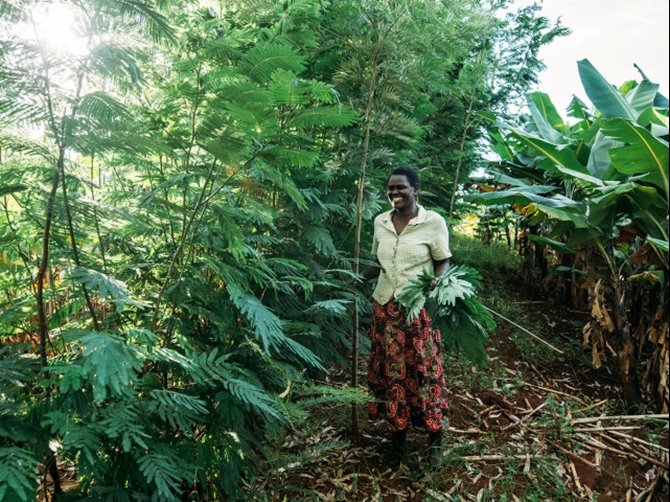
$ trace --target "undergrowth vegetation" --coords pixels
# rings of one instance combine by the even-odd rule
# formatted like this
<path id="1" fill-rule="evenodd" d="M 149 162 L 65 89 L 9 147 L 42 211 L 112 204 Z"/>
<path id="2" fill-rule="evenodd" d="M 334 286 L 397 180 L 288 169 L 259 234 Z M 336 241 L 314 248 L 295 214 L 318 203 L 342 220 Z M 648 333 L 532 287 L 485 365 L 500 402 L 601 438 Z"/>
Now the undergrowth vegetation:
<path id="1" fill-rule="evenodd" d="M 539 49 L 568 30 L 540 15 L 538 4 L 514 10 L 512 0 L 293 0 L 215 1 L 9 0 L 0 4 L 0 500 L 22 501 L 65 496 L 75 500 L 222 500 L 273 499 L 270 481 L 287 481 L 304 467 L 321 468 L 340 454 L 353 463 L 366 449 L 341 433 L 368 396 L 344 369 L 353 353 L 353 376 L 365 351 L 364 327 L 370 310 L 369 286 L 355 285 L 360 266 L 371 262 L 372 219 L 386 204 L 383 186 L 391 167 L 409 163 L 421 171 L 422 203 L 455 222 L 468 207 L 459 198 L 468 175 L 488 165 L 481 152 L 490 112 L 505 120 L 537 81 Z M 478 300 L 559 345 L 541 316 L 530 316 L 510 293 L 529 257 L 487 239 L 485 244 L 453 232 L 454 263 L 478 269 L 482 280 Z M 511 399 L 522 387 L 529 368 L 506 368 L 495 354 L 478 369 L 454 358 L 452 379 L 470 388 L 501 390 Z M 369 465 L 338 481 L 342 498 L 350 496 L 352 478 L 361 494 L 385 489 Z M 542 365 L 560 363 L 528 344 L 523 334 L 505 331 L 523 363 Z M 636 319 L 657 352 L 649 361 L 661 361 L 663 319 Z M 613 197 L 651 193 L 644 183 L 626 184 L 615 175 Z M 656 133 L 668 116 L 655 109 L 638 117 Z M 552 235 L 519 233 L 519 242 L 540 241 L 568 252 Z M 604 291 L 593 285 L 602 328 L 609 325 Z M 662 263 L 642 278 L 663 293 Z M 655 222 L 645 228 L 656 251 L 664 245 Z M 624 123 L 614 122 L 602 129 L 628 142 Z M 649 365 L 648 387 L 664 367 Z M 589 204 L 599 200 L 591 188 L 580 192 Z M 610 270 L 621 257 L 608 247 Z M 650 101 L 647 91 L 634 100 L 636 106 Z M 581 171 L 578 180 L 601 187 Z M 580 221 L 573 203 L 567 212 Z M 578 262 L 568 270 L 580 275 Z"/>

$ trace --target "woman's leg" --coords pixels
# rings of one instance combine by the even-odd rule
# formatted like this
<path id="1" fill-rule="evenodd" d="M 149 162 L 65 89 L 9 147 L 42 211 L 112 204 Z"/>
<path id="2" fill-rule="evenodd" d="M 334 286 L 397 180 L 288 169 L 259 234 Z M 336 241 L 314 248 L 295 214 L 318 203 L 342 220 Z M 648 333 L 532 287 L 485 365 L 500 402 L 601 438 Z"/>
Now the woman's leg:
<path id="1" fill-rule="evenodd" d="M 442 454 L 442 431 L 435 432 L 429 432 L 429 451 L 428 449 L 429 461 L 431 467 L 437 467 L 441 464 Z"/>
<path id="2" fill-rule="evenodd" d="M 398 467 L 402 461 L 404 457 L 406 449 L 406 443 L 407 429 L 400 431 L 395 431 L 391 433 L 391 441 L 389 449 L 384 458 L 384 463 L 390 467 Z"/>

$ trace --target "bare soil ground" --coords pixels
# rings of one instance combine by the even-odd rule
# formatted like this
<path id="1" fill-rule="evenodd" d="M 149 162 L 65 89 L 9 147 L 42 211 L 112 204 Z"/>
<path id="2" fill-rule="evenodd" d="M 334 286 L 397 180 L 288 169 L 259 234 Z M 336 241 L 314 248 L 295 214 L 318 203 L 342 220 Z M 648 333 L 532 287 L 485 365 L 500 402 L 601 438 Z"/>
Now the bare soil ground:
<path id="1" fill-rule="evenodd" d="M 409 433 L 409 451 L 401 468 L 390 470 L 381 462 L 389 438 L 384 424 L 367 422 L 364 407 L 360 408 L 361 432 L 351 433 L 349 408 L 341 406 L 316 410 L 305 428 L 286 437 L 283 443 L 286 459 L 295 458 L 248 485 L 250 497 L 260 500 L 285 501 L 538 501 L 589 500 L 603 502 L 668 500 L 668 417 L 654 417 L 653 412 L 638 412 L 638 417 L 630 416 L 619 399 L 620 391 L 612 369 L 592 370 L 589 356 L 578 344 L 587 314 L 555 308 L 541 299 L 522 297 L 506 300 L 505 311 L 514 314 L 514 321 L 539 331 L 566 354 L 557 354 L 501 320 L 489 343 L 489 367 L 478 372 L 456 355 L 445 356 L 451 401 L 450 422 L 445 435 L 442 467 L 429 469 L 425 451 L 427 435 L 415 429 Z M 347 371 L 333 371 L 330 381 L 347 385 Z M 365 362 L 360 369 L 360 382 L 365 382 Z"/>

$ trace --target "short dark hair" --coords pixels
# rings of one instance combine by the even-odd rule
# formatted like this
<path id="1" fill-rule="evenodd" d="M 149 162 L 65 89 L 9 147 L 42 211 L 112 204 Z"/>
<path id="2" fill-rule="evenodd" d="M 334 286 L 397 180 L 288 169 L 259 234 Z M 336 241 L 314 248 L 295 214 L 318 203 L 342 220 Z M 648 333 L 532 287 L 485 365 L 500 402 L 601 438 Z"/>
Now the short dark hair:
<path id="1" fill-rule="evenodd" d="M 402 175 L 406 177 L 412 187 L 418 189 L 420 185 L 420 179 L 418 173 L 412 168 L 408 166 L 399 166 L 392 170 L 389 177 L 395 175 Z"/>

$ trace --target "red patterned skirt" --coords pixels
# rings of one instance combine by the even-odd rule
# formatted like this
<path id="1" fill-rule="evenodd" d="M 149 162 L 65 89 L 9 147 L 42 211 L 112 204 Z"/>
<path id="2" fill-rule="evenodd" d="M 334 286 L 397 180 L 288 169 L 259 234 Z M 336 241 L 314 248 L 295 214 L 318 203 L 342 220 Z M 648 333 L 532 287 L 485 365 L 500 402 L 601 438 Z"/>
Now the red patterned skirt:
<path id="1" fill-rule="evenodd" d="M 371 333 L 371 348 L 368 372 L 368 381 L 369 389 L 375 400 L 368 403 L 368 409 L 371 420 L 384 419 L 388 421 L 394 431 L 406 430 L 410 424 L 424 427 L 431 432 L 441 431 L 442 423 L 448 409 L 442 359 L 441 334 L 439 330 L 432 328 L 431 320 L 424 308 L 410 326 L 406 324 L 404 309 L 394 300 L 382 306 L 374 300 Z"/>

